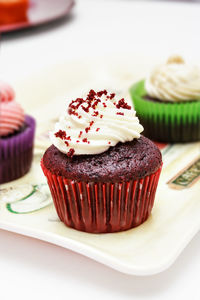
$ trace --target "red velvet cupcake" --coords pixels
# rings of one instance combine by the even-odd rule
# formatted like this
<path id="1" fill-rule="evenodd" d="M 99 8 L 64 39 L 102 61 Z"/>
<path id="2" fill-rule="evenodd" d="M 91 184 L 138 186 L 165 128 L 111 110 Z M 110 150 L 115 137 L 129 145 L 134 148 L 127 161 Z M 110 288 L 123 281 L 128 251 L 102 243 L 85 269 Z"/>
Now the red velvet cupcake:
<path id="1" fill-rule="evenodd" d="M 33 153 L 33 145 L 35 129 L 35 120 L 31 116 L 25 115 L 23 110 L 19 104 L 15 100 L 15 94 L 13 90 L 10 86 L 6 84 L 1 82 L 0 85 L 0 149 L 0 183 L 5 183 L 17 179 L 26 174 L 29 170 L 31 166 L 32 159 Z"/>
<path id="2" fill-rule="evenodd" d="M 91 90 L 86 99 L 79 98 L 69 104 L 67 110 L 61 117 L 50 137 L 53 144 L 44 154 L 41 165 L 48 182 L 58 215 L 67 226 L 83 231 L 95 233 L 114 232 L 130 229 L 143 223 L 151 213 L 162 164 L 161 154 L 158 148 L 148 139 L 140 135 L 143 128 L 139 123 L 134 110 L 122 99 L 116 99 L 115 94 L 108 94 L 107 91 L 95 92 Z"/>

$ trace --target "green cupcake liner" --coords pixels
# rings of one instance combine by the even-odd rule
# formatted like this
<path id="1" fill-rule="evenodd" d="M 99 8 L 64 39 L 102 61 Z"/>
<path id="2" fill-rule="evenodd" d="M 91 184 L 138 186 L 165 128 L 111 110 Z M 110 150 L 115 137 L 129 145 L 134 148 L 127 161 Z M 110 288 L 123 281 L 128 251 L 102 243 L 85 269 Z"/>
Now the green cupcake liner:
<path id="1" fill-rule="evenodd" d="M 137 115 L 140 120 L 140 122 L 144 127 L 144 135 L 152 139 L 163 142 L 190 142 L 200 140 L 200 101 L 190 101 L 174 103 L 166 102 L 161 102 L 151 101 L 144 98 L 147 93 L 145 89 L 145 81 L 143 80 L 131 86 L 130 92 Z"/>

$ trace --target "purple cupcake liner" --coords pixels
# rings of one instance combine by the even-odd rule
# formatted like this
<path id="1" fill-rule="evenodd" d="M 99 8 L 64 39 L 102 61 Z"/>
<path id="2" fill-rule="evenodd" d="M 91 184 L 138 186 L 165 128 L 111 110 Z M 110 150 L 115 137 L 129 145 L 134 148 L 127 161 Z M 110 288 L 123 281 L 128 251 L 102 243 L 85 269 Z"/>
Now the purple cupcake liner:
<path id="1" fill-rule="evenodd" d="M 26 128 L 21 132 L 15 134 L 7 138 L 0 139 L 0 183 L 5 183 L 19 178 L 26 174 L 29 170 L 31 166 L 33 155 L 33 146 L 35 130 L 35 120 L 31 116 L 25 115 L 25 124 Z"/>

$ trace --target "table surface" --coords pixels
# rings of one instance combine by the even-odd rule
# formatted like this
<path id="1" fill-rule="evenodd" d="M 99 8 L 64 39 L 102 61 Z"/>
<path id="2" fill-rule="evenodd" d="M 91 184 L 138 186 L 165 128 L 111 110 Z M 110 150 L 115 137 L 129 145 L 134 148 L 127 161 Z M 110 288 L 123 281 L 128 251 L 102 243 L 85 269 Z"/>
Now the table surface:
<path id="1" fill-rule="evenodd" d="M 128 53 L 146 55 L 153 57 L 158 57 L 162 60 L 172 53 L 179 53 L 191 61 L 199 60 L 200 43 L 199 39 L 200 13 L 200 4 L 177 1 L 159 1 L 103 0 L 78 0 L 71 16 L 54 23 L 33 29 L 2 36 L 0 47 L 0 77 L 12 83 L 29 75 L 43 69 L 50 64 L 55 64 L 67 60 L 101 56 L 114 53 L 121 55 Z M 41 241 L 0 230 L 0 242 L 1 246 L 0 265 L 1 299 L 5 300 L 10 299 L 54 299 L 64 298 L 77 299 L 114 299 L 171 299 L 191 299 L 195 300 L 200 299 L 199 277 L 200 273 L 200 257 L 199 253 L 200 239 L 200 233 L 196 236 L 172 266 L 164 272 L 150 277 L 140 277 L 124 275 L 108 268 L 87 258 L 67 250 Z"/>

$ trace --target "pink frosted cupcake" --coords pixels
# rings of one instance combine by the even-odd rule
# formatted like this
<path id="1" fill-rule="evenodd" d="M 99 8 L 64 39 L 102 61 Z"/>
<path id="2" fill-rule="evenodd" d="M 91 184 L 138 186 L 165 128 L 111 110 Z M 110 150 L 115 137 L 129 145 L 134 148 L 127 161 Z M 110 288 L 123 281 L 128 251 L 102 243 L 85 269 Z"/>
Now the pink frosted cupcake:
<path id="1" fill-rule="evenodd" d="M 0 162 L 1 160 L 0 169 L 0 183 L 5 183 L 17 179 L 22 176 L 26 174 L 29 170 L 31 166 L 32 159 L 33 153 L 33 145 L 35 129 L 35 120 L 31 116 L 25 115 L 23 110 L 19 104 L 15 100 L 15 93 L 13 89 L 7 84 L 0 82 L 0 112 L 1 110 L 0 119 Z"/>

